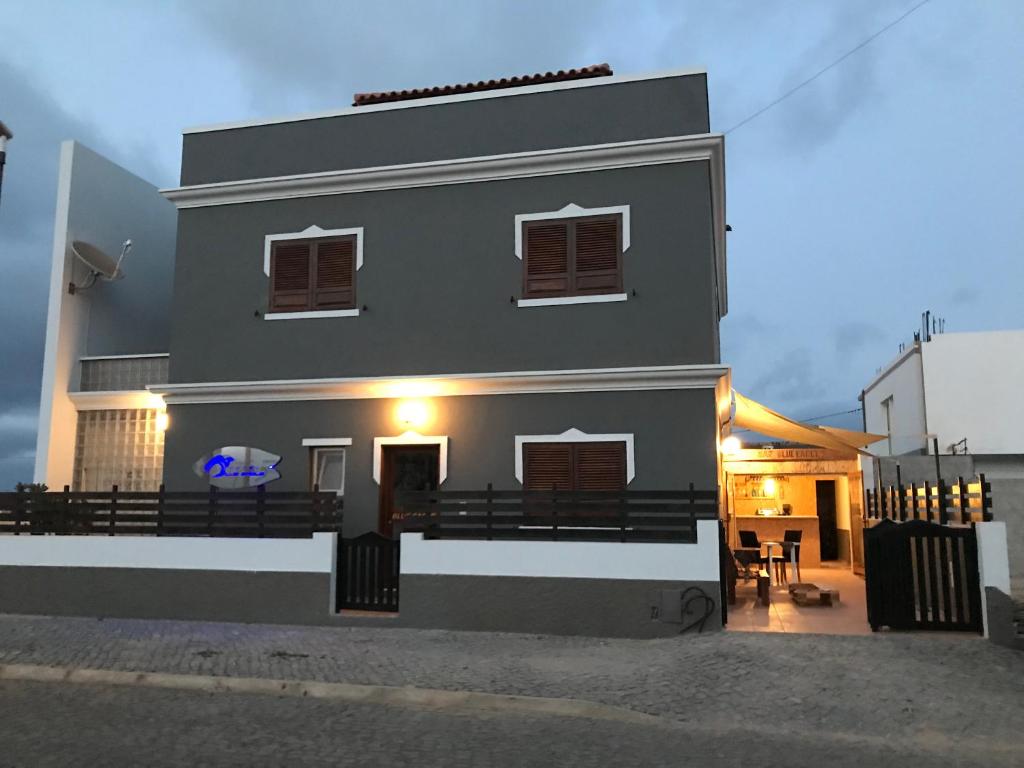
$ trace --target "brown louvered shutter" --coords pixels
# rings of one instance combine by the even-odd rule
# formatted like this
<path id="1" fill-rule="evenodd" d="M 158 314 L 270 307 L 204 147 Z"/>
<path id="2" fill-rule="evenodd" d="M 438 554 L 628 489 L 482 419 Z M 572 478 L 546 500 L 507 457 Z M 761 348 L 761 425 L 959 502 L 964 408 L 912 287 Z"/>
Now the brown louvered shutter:
<path id="1" fill-rule="evenodd" d="M 575 451 L 575 489 L 586 491 L 620 491 L 626 488 L 626 453 L 624 441 L 608 442 L 580 443 L 574 445 Z"/>
<path id="2" fill-rule="evenodd" d="M 574 292 L 580 294 L 618 292 L 622 290 L 620 232 L 619 217 L 598 217 L 578 219 L 575 223 L 575 235 Z"/>
<path id="3" fill-rule="evenodd" d="M 524 225 L 525 252 L 524 257 L 524 296 L 529 297 L 538 297 L 564 294 L 570 290 L 569 236 L 569 224 L 564 222 L 557 223 L 528 223 Z"/>
<path id="4" fill-rule="evenodd" d="M 313 292 L 313 308 L 318 310 L 350 308 L 354 306 L 355 298 L 354 284 L 355 278 L 355 238 L 345 238 L 344 239 L 321 241 L 316 244 L 316 280 Z"/>
<path id="5" fill-rule="evenodd" d="M 271 311 L 300 311 L 310 308 L 310 275 L 311 247 L 308 242 L 275 244 L 272 254 L 271 265 L 271 288 L 270 307 Z"/>
<path id="6" fill-rule="evenodd" d="M 573 490 L 573 465 L 572 446 L 564 443 L 523 443 L 524 476 L 523 485 L 525 490 Z"/>

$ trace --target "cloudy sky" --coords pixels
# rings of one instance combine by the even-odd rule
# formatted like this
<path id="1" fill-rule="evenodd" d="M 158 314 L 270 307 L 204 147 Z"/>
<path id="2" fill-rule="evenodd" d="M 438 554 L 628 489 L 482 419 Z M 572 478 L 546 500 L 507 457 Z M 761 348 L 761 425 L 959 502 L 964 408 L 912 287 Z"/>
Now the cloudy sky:
<path id="1" fill-rule="evenodd" d="M 14 130 L 0 205 L 0 257 L 6 289 L 0 307 L 0 489 L 31 476 L 60 140 L 75 138 L 161 187 L 176 184 L 184 126 L 347 106 L 353 92 L 449 83 L 608 61 L 619 75 L 678 67 L 708 69 L 713 132 L 727 132 L 730 314 L 723 324 L 724 360 L 733 365 L 736 389 L 803 419 L 857 408 L 859 390 L 911 334 L 926 308 L 947 318 L 947 331 L 1024 328 L 1024 55 L 1024 4 L 1018 0 L 932 0 L 806 87 L 735 131 L 729 130 L 917 5 L 921 0 L 754 0 L 663 2 L 449 0 L 445 2 L 323 2 L 247 0 L 4 1 L 0 19 L 0 118 Z M 859 416 L 826 421 L 855 426 Z"/>

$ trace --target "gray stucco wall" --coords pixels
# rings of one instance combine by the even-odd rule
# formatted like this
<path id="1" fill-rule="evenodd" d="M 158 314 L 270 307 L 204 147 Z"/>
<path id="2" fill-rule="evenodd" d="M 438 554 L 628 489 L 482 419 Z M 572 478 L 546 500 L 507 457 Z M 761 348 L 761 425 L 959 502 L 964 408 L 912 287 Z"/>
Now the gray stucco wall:
<path id="1" fill-rule="evenodd" d="M 1011 587 L 1014 597 L 1024 599 L 1024 479 L 992 479 L 993 520 L 1005 522 L 1007 539 Z"/>
<path id="2" fill-rule="evenodd" d="M 171 382 L 313 378 L 715 363 L 719 359 L 713 286 L 712 233 L 708 165 L 703 161 L 599 172 L 189 209 L 180 212 L 171 343 Z M 624 287 L 631 294 L 626 302 L 547 307 L 517 307 L 509 298 L 522 296 L 522 264 L 513 250 L 516 214 L 557 210 L 571 202 L 587 207 L 630 204 L 632 244 L 624 256 Z M 358 317 L 269 321 L 255 314 L 266 312 L 269 280 L 262 270 L 266 234 L 301 231 L 314 224 L 324 228 L 365 227 L 364 263 L 356 278 L 357 304 L 368 308 Z"/>
<path id="3" fill-rule="evenodd" d="M 706 74 L 699 74 L 528 94 L 351 114 L 342 116 L 210 132 L 192 133 L 184 135 L 181 180 L 183 185 L 398 164 L 703 133 L 709 132 Z"/>
<path id="4" fill-rule="evenodd" d="M 630 487 L 645 490 L 679 490 L 693 482 L 699 489 L 717 488 L 715 443 L 716 421 L 713 390 L 662 391 L 443 397 L 431 400 L 435 410 L 433 423 L 421 430 L 425 434 L 449 436 L 448 477 L 444 489 L 479 490 L 491 482 L 497 490 L 521 488 L 514 474 L 514 439 L 517 434 L 559 434 L 572 427 L 588 433 L 635 433 L 635 478 Z M 281 479 L 267 487 L 271 490 L 307 490 L 310 476 L 310 449 L 301 446 L 302 438 L 349 437 L 354 441 L 346 453 L 345 536 L 354 536 L 377 527 L 379 489 L 372 477 L 373 437 L 401 434 L 394 416 L 397 401 L 388 399 L 367 400 L 183 405 L 169 407 L 170 427 L 165 436 L 164 480 L 169 490 L 204 490 L 205 484 L 192 471 L 193 462 L 210 450 L 227 445 L 248 445 L 281 454 Z"/>
<path id="5" fill-rule="evenodd" d="M 116 259 L 125 240 L 131 238 L 134 246 L 122 265 L 127 277 L 117 282 L 98 281 L 91 287 L 75 296 L 88 303 L 87 328 L 84 353 L 90 355 L 134 354 L 168 351 L 169 342 L 169 313 L 173 280 L 176 216 L 175 206 L 162 197 L 154 186 L 80 144 L 75 143 L 68 215 L 68 242 L 78 239 L 92 243 Z M 75 259 L 74 276 L 81 282 L 89 272 Z"/>

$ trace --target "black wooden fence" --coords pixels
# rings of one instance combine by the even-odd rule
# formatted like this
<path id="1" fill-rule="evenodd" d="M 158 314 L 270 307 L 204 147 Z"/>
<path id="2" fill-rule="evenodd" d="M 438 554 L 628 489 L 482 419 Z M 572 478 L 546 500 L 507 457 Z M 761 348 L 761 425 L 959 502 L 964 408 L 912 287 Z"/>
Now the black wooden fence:
<path id="1" fill-rule="evenodd" d="M 222 491 L 212 488 L 207 492 L 173 492 L 163 489 L 151 492 L 124 492 L 115 487 L 107 492 L 73 492 L 66 488 L 63 492 L 20 491 L 0 493 L 0 534 L 17 535 L 63 534 L 68 535 L 134 535 L 277 538 L 308 538 L 315 532 L 341 532 L 343 501 L 332 492 L 267 492 L 261 487 L 251 491 Z"/>
<path id="2" fill-rule="evenodd" d="M 369 532 L 353 539 L 339 539 L 336 590 L 336 610 L 358 610 L 396 612 L 399 604 L 400 542 L 385 537 L 375 532 Z"/>
<path id="3" fill-rule="evenodd" d="M 922 520 L 941 524 L 981 522 L 992 520 L 991 484 L 986 481 L 983 473 L 976 480 L 968 481 L 959 476 L 954 484 L 941 479 L 933 483 L 926 482 L 895 485 L 879 490 L 865 489 L 865 519 L 890 520 L 899 522 L 911 520 Z"/>
<path id="4" fill-rule="evenodd" d="M 645 542 L 697 542 L 696 520 L 718 520 L 718 495 L 716 490 L 696 490 L 692 484 L 687 491 L 495 491 L 490 486 L 484 491 L 417 491 L 404 493 L 398 500 L 400 511 L 396 518 L 403 531 L 422 531 L 429 539 L 484 539 Z"/>
<path id="5" fill-rule="evenodd" d="M 865 529 L 865 568 L 868 620 L 873 631 L 885 626 L 895 629 L 908 629 L 982 631 L 981 599 L 976 532 L 973 527 L 942 525 L 917 519 L 901 523 L 885 520 L 871 528 Z"/>

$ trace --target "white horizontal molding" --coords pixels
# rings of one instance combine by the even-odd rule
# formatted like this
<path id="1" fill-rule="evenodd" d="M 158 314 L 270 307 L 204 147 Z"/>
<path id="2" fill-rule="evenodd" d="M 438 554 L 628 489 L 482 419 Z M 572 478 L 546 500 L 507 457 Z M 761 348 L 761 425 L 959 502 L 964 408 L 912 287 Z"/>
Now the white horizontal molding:
<path id="1" fill-rule="evenodd" d="M 718 520 L 697 520 L 697 543 L 586 542 L 576 541 L 496 541 L 448 539 L 426 540 L 421 533 L 401 533 L 401 575 L 443 575 L 513 577 L 583 578 L 689 582 L 716 582 L 719 577 L 719 557 Z"/>
<path id="2" fill-rule="evenodd" d="M 382 448 L 386 445 L 428 445 L 435 444 L 439 446 L 439 468 L 438 485 L 443 484 L 447 477 L 448 461 L 448 436 L 425 436 L 413 431 L 409 431 L 401 435 L 390 437 L 375 437 L 373 443 L 373 478 L 376 483 L 380 484 L 382 458 Z"/>
<path id="3" fill-rule="evenodd" d="M 99 355 L 83 356 L 79 357 L 79 361 L 110 360 L 120 360 L 150 358 L 164 358 L 169 357 L 169 353 L 151 353 L 135 354 L 113 355 Z"/>
<path id="4" fill-rule="evenodd" d="M 689 389 L 714 389 L 719 379 L 728 375 L 729 367 L 722 365 L 679 365 L 646 367 L 481 373 L 393 377 L 364 377 L 321 379 L 159 384 L 150 386 L 148 391 L 162 396 L 168 404 L 329 400 L 512 394 Z"/>
<path id="5" fill-rule="evenodd" d="M 628 297 L 626 293 L 618 293 L 616 294 L 607 294 L 527 299 L 520 299 L 516 302 L 518 307 L 536 307 L 615 302 L 626 301 Z"/>
<path id="6" fill-rule="evenodd" d="M 523 483 L 523 444 L 528 443 L 575 443 L 598 442 L 625 442 L 626 460 L 626 475 L 627 485 L 635 478 L 635 466 L 634 433 L 588 434 L 576 428 L 570 428 L 559 434 L 535 435 L 517 435 L 514 440 L 515 448 L 515 476 L 519 482 Z"/>
<path id="7" fill-rule="evenodd" d="M 164 399 L 158 394 L 145 390 L 126 390 L 122 391 L 105 391 L 69 392 L 68 397 L 78 411 L 102 410 L 141 409 L 163 409 L 165 405 Z"/>
<path id="8" fill-rule="evenodd" d="M 706 69 L 674 69 L 631 75 L 604 76 L 523 86 L 413 99 L 278 117 L 220 123 L 186 128 L 182 134 L 210 132 L 285 123 L 290 123 L 351 115 L 363 115 L 374 112 L 435 106 L 446 104 L 525 95 L 536 93 L 621 84 L 630 82 L 696 75 L 706 75 Z"/>
<path id="9" fill-rule="evenodd" d="M 301 444 L 305 447 L 336 447 L 351 446 L 353 441 L 351 437 L 336 437 L 332 438 L 304 438 Z"/>
<path id="10" fill-rule="evenodd" d="M 252 179 L 169 188 L 160 191 L 180 209 L 283 199 L 475 182 L 600 170 L 656 164 L 711 160 L 722 155 L 724 140 L 721 134 L 701 134 L 624 142 L 386 166 Z"/>
<path id="11" fill-rule="evenodd" d="M 352 309 L 336 310 L 323 310 L 294 312 L 266 313 L 263 317 L 264 320 L 289 320 L 308 319 L 329 318 L 352 317 L 359 316 L 360 311 L 357 307 Z"/>
<path id="12" fill-rule="evenodd" d="M 264 261 L 264 272 L 269 278 L 270 272 L 271 252 L 273 243 L 281 241 L 314 239 L 319 238 L 349 236 L 356 236 L 356 268 L 357 272 L 363 265 L 363 227 L 358 227 L 334 229 L 324 229 L 316 225 L 311 225 L 301 232 L 281 233 L 269 234 L 265 236 Z"/>
<path id="13" fill-rule="evenodd" d="M 607 215 L 619 215 L 622 219 L 622 249 L 624 254 L 629 248 L 631 243 L 630 216 L 630 205 L 624 205 L 593 208 L 584 208 L 572 202 L 557 211 L 537 212 L 515 215 L 515 253 L 518 259 L 523 259 L 522 237 L 523 223 L 530 221 L 545 221 L 557 219 Z"/>

